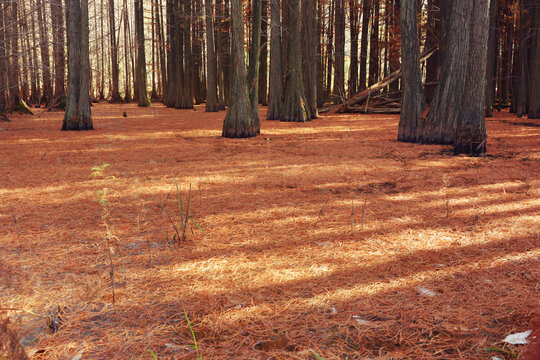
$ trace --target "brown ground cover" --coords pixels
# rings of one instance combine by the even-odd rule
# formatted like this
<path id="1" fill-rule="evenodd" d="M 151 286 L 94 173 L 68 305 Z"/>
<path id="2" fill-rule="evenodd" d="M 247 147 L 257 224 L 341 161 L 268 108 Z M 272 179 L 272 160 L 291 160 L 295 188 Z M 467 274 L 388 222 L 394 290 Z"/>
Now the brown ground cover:
<path id="1" fill-rule="evenodd" d="M 220 138 L 223 114 L 167 109 L 157 104 L 146 110 L 132 105 L 99 104 L 93 107 L 94 132 L 60 132 L 62 113 L 38 112 L 38 116 L 15 117 L 11 123 L 1 123 L 0 144 L 0 305 L 33 358 L 70 359 L 81 353 L 83 359 L 152 359 L 151 350 L 158 359 L 196 359 L 193 342 L 183 311 L 188 313 L 203 359 L 314 359 L 311 349 L 326 359 L 490 359 L 493 355 L 507 360 L 526 351 L 524 345 L 508 346 L 501 341 L 507 334 L 529 330 L 540 300 L 540 122 L 500 113 L 488 121 L 489 155 L 484 158 L 454 157 L 448 147 L 396 143 L 397 115 L 329 115 L 307 124 L 263 121 L 261 136 L 244 141 Z M 191 185 L 191 215 L 204 232 L 193 226 L 184 242 L 173 241 L 174 230 L 165 213 L 180 218 L 173 180 L 178 181 L 185 207 Z M 95 201 L 97 191 L 108 188 L 115 264 L 116 304 L 111 303 L 110 272 L 101 205 Z M 108 163 L 104 178 L 90 178 L 91 167 Z M 52 318 L 60 323 L 54 334 L 46 322 Z"/>

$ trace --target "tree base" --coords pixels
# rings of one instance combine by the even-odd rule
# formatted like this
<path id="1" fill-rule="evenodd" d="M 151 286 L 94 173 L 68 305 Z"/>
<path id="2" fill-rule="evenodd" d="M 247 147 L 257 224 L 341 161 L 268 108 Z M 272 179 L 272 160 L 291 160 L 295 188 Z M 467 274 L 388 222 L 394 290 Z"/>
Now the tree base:
<path id="1" fill-rule="evenodd" d="M 22 114 L 25 114 L 34 115 L 33 113 L 28 106 L 23 100 L 19 100 L 18 102 L 14 103 L 12 107 L 11 112 Z"/>
<path id="2" fill-rule="evenodd" d="M 485 140 L 481 142 L 471 143 L 458 143 L 454 144 L 454 154 L 457 155 L 465 154 L 474 157 L 480 157 L 485 155 L 487 150 L 486 142 Z"/>

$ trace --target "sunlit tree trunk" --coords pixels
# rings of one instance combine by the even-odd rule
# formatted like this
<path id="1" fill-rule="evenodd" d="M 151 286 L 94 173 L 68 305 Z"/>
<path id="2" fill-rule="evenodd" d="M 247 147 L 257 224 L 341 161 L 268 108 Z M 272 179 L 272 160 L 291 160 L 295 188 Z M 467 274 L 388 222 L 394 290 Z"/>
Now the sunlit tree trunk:
<path id="1" fill-rule="evenodd" d="M 370 0 L 363 0 L 362 15 L 362 25 L 361 42 L 360 57 L 359 80 L 359 91 L 366 89 L 367 75 L 368 44 L 369 36 L 369 30 L 370 8 Z"/>

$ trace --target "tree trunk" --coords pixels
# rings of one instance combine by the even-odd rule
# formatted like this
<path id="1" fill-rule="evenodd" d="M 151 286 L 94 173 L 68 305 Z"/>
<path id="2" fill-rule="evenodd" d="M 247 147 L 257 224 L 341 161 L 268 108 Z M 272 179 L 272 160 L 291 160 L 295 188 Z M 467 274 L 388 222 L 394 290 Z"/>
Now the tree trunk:
<path id="1" fill-rule="evenodd" d="M 207 87 L 206 112 L 215 112 L 219 111 L 217 95 L 217 61 L 214 46 L 214 36 L 212 0 L 205 0 L 206 30 L 207 67 L 207 77 L 206 75 Z"/>
<path id="2" fill-rule="evenodd" d="M 39 28 L 40 40 L 40 45 L 42 65 L 42 80 L 43 86 L 42 93 L 42 97 L 40 102 L 48 106 L 52 99 L 53 94 L 51 80 L 51 71 L 49 49 L 48 43 L 49 39 L 46 25 L 47 23 L 44 9 L 42 5 L 41 0 L 37 0 L 36 4 L 37 10 Z"/>
<path id="3" fill-rule="evenodd" d="M 53 36 L 53 55 L 55 72 L 54 75 L 55 82 L 54 89 L 54 105 L 59 104 L 62 109 L 65 105 L 65 89 L 64 85 L 65 77 L 65 60 L 63 14 L 62 0 L 51 0 L 50 7 L 51 5 L 51 13 Z"/>
<path id="4" fill-rule="evenodd" d="M 193 109 L 194 102 L 193 89 L 193 81 L 194 63 L 192 55 L 191 26 L 191 6 L 192 2 L 189 0 L 182 0 L 183 10 L 183 25 L 182 29 L 183 39 L 183 85 L 181 89 L 181 104 L 176 108 L 187 109 Z"/>
<path id="5" fill-rule="evenodd" d="M 128 104 L 131 100 L 130 73 L 129 60 L 129 53 L 130 53 L 128 37 L 129 37 L 129 26 L 128 5 L 127 0 L 123 0 L 124 30 L 124 55 L 125 77 L 125 88 L 124 101 Z"/>
<path id="6" fill-rule="evenodd" d="M 531 50 L 532 54 L 531 59 L 530 84 L 530 96 L 528 116 L 529 119 L 540 119 L 540 6 L 530 9 L 533 11 L 532 18 L 535 22 L 531 29 Z"/>
<path id="7" fill-rule="evenodd" d="M 302 20 L 302 64 L 305 95 L 309 108 L 312 119 L 318 118 L 317 97 L 317 84 L 316 61 L 317 57 L 316 52 L 315 30 L 316 24 L 316 15 L 315 0 L 302 0 L 301 4 Z"/>
<path id="8" fill-rule="evenodd" d="M 486 77 L 486 87 L 485 91 L 486 105 L 486 117 L 493 117 L 493 105 L 495 101 L 495 88 L 494 69 L 496 69 L 497 51 L 497 4 L 497 0 L 490 0 L 489 27 L 489 33 L 487 54 Z"/>
<path id="9" fill-rule="evenodd" d="M 403 99 L 398 130 L 398 141 L 417 143 L 421 139 L 422 129 L 422 124 L 421 115 L 423 108 L 423 93 L 420 68 L 420 55 L 418 35 L 417 14 L 417 1 L 401 1 L 401 24 L 402 78 Z"/>
<path id="10" fill-rule="evenodd" d="M 280 21 L 280 0 L 270 0 L 271 8 L 271 36 L 270 59 L 270 72 L 269 95 L 269 104 L 267 116 L 267 120 L 276 120 L 280 119 L 282 108 L 283 110 L 283 79 L 282 75 L 283 71 L 282 64 L 282 51 Z"/>
<path id="11" fill-rule="evenodd" d="M 359 25 L 359 5 L 358 0 L 349 0 L 350 22 L 351 50 L 350 59 L 348 97 L 352 96 L 358 92 L 358 47 Z"/>
<path id="12" fill-rule="evenodd" d="M 147 107 L 151 105 L 150 99 L 148 95 L 147 86 L 146 60 L 145 53 L 144 28 L 144 17 L 143 0 L 135 0 L 135 20 L 137 44 L 137 85 L 139 90 L 138 93 L 138 107 Z"/>
<path id="13" fill-rule="evenodd" d="M 370 0 L 363 0 L 362 17 L 362 30 L 361 41 L 360 58 L 359 81 L 359 90 L 361 91 L 367 88 L 366 82 L 367 80 L 367 69 L 368 47 L 369 26 L 370 12 Z"/>
<path id="14" fill-rule="evenodd" d="M 299 51 L 288 51 L 288 72 L 284 99 L 283 110 L 280 119 L 281 121 L 302 122 L 311 121 L 311 116 L 308 104 L 305 97 L 302 75 L 301 55 Z M 300 32 L 300 27 L 301 23 L 300 14 L 300 0 L 289 0 L 289 45 L 290 49 L 301 49 Z"/>
<path id="15" fill-rule="evenodd" d="M 529 78 L 528 59 L 529 32 L 530 28 L 530 21 L 529 14 L 526 8 L 525 3 L 526 0 L 519 0 L 520 12 L 519 48 L 518 61 L 518 74 L 516 91 L 513 94 L 513 101 L 515 101 L 515 108 L 517 117 L 520 118 L 527 113 L 528 91 L 529 84 L 528 83 Z"/>
<path id="16" fill-rule="evenodd" d="M 489 0 L 461 0 L 453 2 L 450 17 L 450 26 L 447 33 L 449 37 L 441 71 L 440 81 L 423 132 L 423 143 L 454 144 L 454 150 L 456 154 L 463 153 L 474 155 L 483 155 L 486 150 L 485 111 L 485 78 L 487 49 Z"/>
<path id="17" fill-rule="evenodd" d="M 111 91 L 111 102 L 121 102 L 122 100 L 119 93 L 119 77 L 118 54 L 118 45 L 116 39 L 116 35 L 115 8 L 114 0 L 109 0 L 109 30 L 110 48 L 111 60 L 110 64 L 111 68 L 111 82 L 112 86 Z"/>
<path id="18" fill-rule="evenodd" d="M 372 85 L 378 82 L 379 76 L 379 21 L 380 7 L 379 0 L 372 0 L 373 4 L 372 27 L 371 32 L 369 56 L 369 85 Z"/>
<path id="19" fill-rule="evenodd" d="M 334 66 L 334 85 L 333 87 L 334 103 L 342 103 L 345 99 L 346 96 L 345 91 L 344 66 L 345 54 L 345 17 L 344 0 L 337 0 L 335 3 L 335 50 L 334 57 L 335 61 Z"/>
<path id="20" fill-rule="evenodd" d="M 501 102 L 505 104 L 509 104 L 510 100 L 511 77 L 512 69 L 512 61 L 513 39 L 513 32 L 514 28 L 513 19 L 511 18 L 506 20 L 505 28 L 504 47 L 501 60 L 501 73 L 500 80 L 501 84 L 500 89 L 500 96 Z M 507 4 L 504 10 L 510 11 Z"/>
<path id="21" fill-rule="evenodd" d="M 66 108 L 63 123 L 62 130 L 93 130 L 89 99 L 89 86 L 88 82 L 89 64 L 88 0 L 67 0 L 66 4 L 67 10 L 66 17 L 67 21 L 68 49 L 68 87 L 66 103 Z"/>
<path id="22" fill-rule="evenodd" d="M 260 129 L 256 129 L 252 114 L 248 93 L 248 89 L 245 70 L 244 43 L 244 34 L 242 4 L 242 0 L 231 0 L 232 49 L 232 83 L 229 109 L 225 118 L 223 126 L 222 136 L 229 138 L 247 138 L 256 136 Z"/>
<path id="23" fill-rule="evenodd" d="M 252 33 L 251 44 L 249 52 L 249 62 L 248 77 L 247 77 L 250 102 L 250 106 L 253 113 L 252 118 L 253 116 L 254 127 L 260 129 L 259 108 L 258 92 L 259 88 L 259 69 L 260 49 L 261 17 L 262 13 L 261 4 L 261 0 L 252 0 Z"/>
<path id="24" fill-rule="evenodd" d="M 326 53 L 327 60 L 326 73 L 326 98 L 328 99 L 332 93 L 332 87 L 331 89 L 332 81 L 332 72 L 334 57 L 334 51 L 333 47 L 334 35 L 335 10 L 336 6 L 334 1 L 331 1 L 329 5 L 329 12 L 328 37 L 328 41 Z"/>
<path id="25" fill-rule="evenodd" d="M 40 101 L 40 85 L 39 74 L 38 57 L 37 53 L 38 43 L 36 33 L 36 24 L 34 11 L 32 10 L 30 20 L 31 18 L 31 26 L 32 48 L 32 88 L 31 103 L 34 105 L 38 105 Z M 31 4 L 33 9 L 34 5 L 32 0 Z M 0 44 L 1 49 L 5 47 Z M 2 85 L 0 82 L 0 88 Z M 0 93 L 0 99 L 2 96 Z M 0 52 L 0 57 L 2 56 Z"/>
<path id="26" fill-rule="evenodd" d="M 441 28 L 440 23 L 440 19 L 439 0 L 428 0 L 428 25 L 426 37 L 426 48 L 432 48 L 438 46 L 440 42 L 440 32 Z M 439 50 L 426 62 L 426 79 L 425 94 L 427 104 L 430 104 L 433 99 L 436 87 L 436 82 L 438 81 L 439 65 Z"/>
<path id="27" fill-rule="evenodd" d="M 268 105 L 268 96 L 267 92 L 268 84 L 268 44 L 269 40 L 268 35 L 268 6 L 269 0 L 262 0 L 261 4 L 262 8 L 261 21 L 261 44 L 259 65 L 259 87 L 258 91 L 259 103 L 262 105 Z"/>

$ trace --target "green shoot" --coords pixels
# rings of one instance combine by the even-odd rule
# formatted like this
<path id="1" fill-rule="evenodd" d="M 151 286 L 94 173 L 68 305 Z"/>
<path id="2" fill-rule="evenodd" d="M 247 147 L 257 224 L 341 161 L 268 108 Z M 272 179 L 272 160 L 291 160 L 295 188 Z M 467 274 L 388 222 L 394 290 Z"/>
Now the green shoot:
<path id="1" fill-rule="evenodd" d="M 310 349 L 310 350 L 315 357 L 319 360 L 323 360 L 325 359 L 314 351 L 315 350 Z"/>
<path id="2" fill-rule="evenodd" d="M 197 360 L 202 360 L 202 354 L 200 354 L 197 342 L 195 333 L 194 332 L 191 324 L 186 310 L 184 308 L 184 313 L 190 332 L 192 336 L 194 345 L 191 346 L 195 349 L 197 357 Z"/>
<path id="3" fill-rule="evenodd" d="M 157 356 L 155 354 L 152 350 L 148 350 L 148 351 L 151 355 L 154 360 L 158 360 Z"/>

